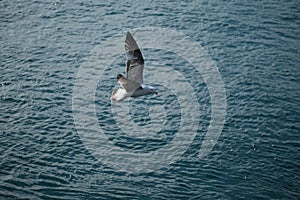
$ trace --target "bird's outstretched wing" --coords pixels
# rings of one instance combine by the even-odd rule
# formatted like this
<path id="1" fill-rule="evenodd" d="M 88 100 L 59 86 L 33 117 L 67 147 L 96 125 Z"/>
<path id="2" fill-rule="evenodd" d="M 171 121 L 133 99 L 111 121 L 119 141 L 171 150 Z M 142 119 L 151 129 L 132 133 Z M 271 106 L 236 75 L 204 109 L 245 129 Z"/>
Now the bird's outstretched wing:
<path id="1" fill-rule="evenodd" d="M 137 83 L 142 84 L 143 84 L 143 78 L 144 60 L 142 54 L 136 42 L 130 32 L 127 32 L 125 42 L 125 49 L 128 59 L 127 57 L 126 70 L 127 78 Z"/>
<path id="2" fill-rule="evenodd" d="M 141 85 L 138 83 L 126 78 L 122 76 L 122 77 L 118 79 L 118 83 L 128 92 L 133 92 L 139 88 L 141 88 Z"/>

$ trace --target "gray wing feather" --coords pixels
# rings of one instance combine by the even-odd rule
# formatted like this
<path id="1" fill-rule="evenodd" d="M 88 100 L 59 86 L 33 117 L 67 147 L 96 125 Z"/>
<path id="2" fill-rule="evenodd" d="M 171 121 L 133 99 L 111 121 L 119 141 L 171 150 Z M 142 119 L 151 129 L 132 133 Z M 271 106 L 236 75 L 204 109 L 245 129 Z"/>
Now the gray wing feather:
<path id="1" fill-rule="evenodd" d="M 127 92 L 134 92 L 136 89 L 141 88 L 141 85 L 138 83 L 128 79 L 124 77 L 123 77 L 119 79 L 118 82 Z"/>
<path id="2" fill-rule="evenodd" d="M 130 32 L 127 32 L 125 42 L 125 50 L 128 58 L 127 59 L 126 68 L 127 78 L 131 80 L 140 84 L 143 84 L 143 78 L 144 60 L 142 54 L 136 42 Z"/>

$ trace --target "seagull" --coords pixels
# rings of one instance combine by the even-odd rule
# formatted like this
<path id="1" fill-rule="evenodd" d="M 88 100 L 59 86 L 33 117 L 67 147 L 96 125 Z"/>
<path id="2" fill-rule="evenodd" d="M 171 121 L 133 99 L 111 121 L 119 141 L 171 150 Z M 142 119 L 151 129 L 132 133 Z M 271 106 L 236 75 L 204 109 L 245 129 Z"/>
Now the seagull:
<path id="1" fill-rule="evenodd" d="M 126 70 L 126 78 L 121 74 L 117 74 L 117 81 L 121 86 L 121 88 L 117 88 L 112 92 L 111 101 L 120 102 L 129 97 L 136 97 L 151 94 L 157 94 L 154 87 L 143 84 L 143 80 L 144 60 L 141 51 L 131 33 L 127 31 L 125 42 L 125 50 L 127 55 Z"/>

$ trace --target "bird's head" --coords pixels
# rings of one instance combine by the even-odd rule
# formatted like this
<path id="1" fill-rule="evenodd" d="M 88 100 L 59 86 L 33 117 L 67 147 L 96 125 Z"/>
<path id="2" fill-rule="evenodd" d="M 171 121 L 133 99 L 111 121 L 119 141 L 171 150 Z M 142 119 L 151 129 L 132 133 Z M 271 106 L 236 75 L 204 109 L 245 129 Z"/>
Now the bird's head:
<path id="1" fill-rule="evenodd" d="M 158 93 L 154 87 L 150 86 L 146 86 L 143 88 L 147 90 L 149 94 L 156 94 L 157 96 Z"/>

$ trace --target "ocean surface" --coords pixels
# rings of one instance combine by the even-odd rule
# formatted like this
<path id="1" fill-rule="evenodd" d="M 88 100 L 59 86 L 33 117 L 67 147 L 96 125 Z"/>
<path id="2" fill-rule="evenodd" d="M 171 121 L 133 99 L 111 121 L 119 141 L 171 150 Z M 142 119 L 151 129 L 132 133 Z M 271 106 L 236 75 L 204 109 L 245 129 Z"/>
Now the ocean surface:
<path id="1" fill-rule="evenodd" d="M 231 199 L 300 199 L 300 0 L 285 1 L 214 1 L 120 1 L 116 2 L 91 0 L 87 1 L 70 0 L 34 1 L 5 0 L 0 2 L 0 143 L 0 199 Z M 77 107 L 82 108 L 94 106 L 97 125 L 103 132 L 94 134 L 91 128 L 95 123 L 88 120 L 92 126 L 79 127 L 75 117 L 77 112 L 74 108 L 74 88 L 80 75 L 80 69 L 84 69 L 96 47 L 98 56 L 110 56 L 116 53 L 101 47 L 116 36 L 124 38 L 127 31 L 131 31 L 142 49 L 145 61 L 145 82 L 156 87 L 159 94 L 130 99 L 118 104 L 111 103 L 109 98 L 112 90 L 117 86 L 115 77 L 119 73 L 125 74 L 125 59 L 124 44 L 120 44 L 120 55 L 108 62 L 95 87 L 95 98 Z M 145 26 L 178 32 L 187 36 L 189 40 L 202 47 L 218 69 L 226 95 L 224 105 L 226 113 L 220 134 L 210 152 L 204 157 L 197 156 L 213 117 L 213 97 L 205 79 L 188 60 L 198 52 L 189 51 L 189 47 L 183 46 L 191 56 L 181 57 L 176 53 L 158 48 L 147 48 L 143 39 L 136 30 L 146 30 Z M 134 159 L 135 155 L 152 155 L 172 143 L 182 128 L 196 136 L 188 143 L 183 143 L 180 155 L 162 167 L 147 171 L 139 170 L 147 160 Z M 157 84 L 148 77 L 156 68 L 170 70 L 170 77 L 163 77 L 166 82 L 169 78 L 180 85 L 184 77 L 196 99 L 196 107 L 187 110 L 196 116 L 197 126 L 190 129 L 191 123 L 179 105 L 190 100 L 189 94 L 181 95 L 161 84 Z M 111 146 L 120 149 L 108 162 L 100 157 L 108 152 L 94 153 L 101 145 L 88 146 L 81 131 L 92 137 L 106 135 Z M 121 122 L 116 121 L 118 105 L 128 109 L 129 120 Z M 159 164 L 174 156 L 171 150 L 170 156 L 155 154 Z M 133 168 L 123 171 L 117 167 L 124 161 Z M 131 133 L 131 122 L 144 134 L 140 138 L 139 132 Z M 159 35 L 153 35 L 162 45 Z M 93 69 L 100 70 L 101 66 L 94 65 Z M 132 157 L 125 157 L 127 151 Z M 153 32 L 149 29 L 149 38 Z"/>

